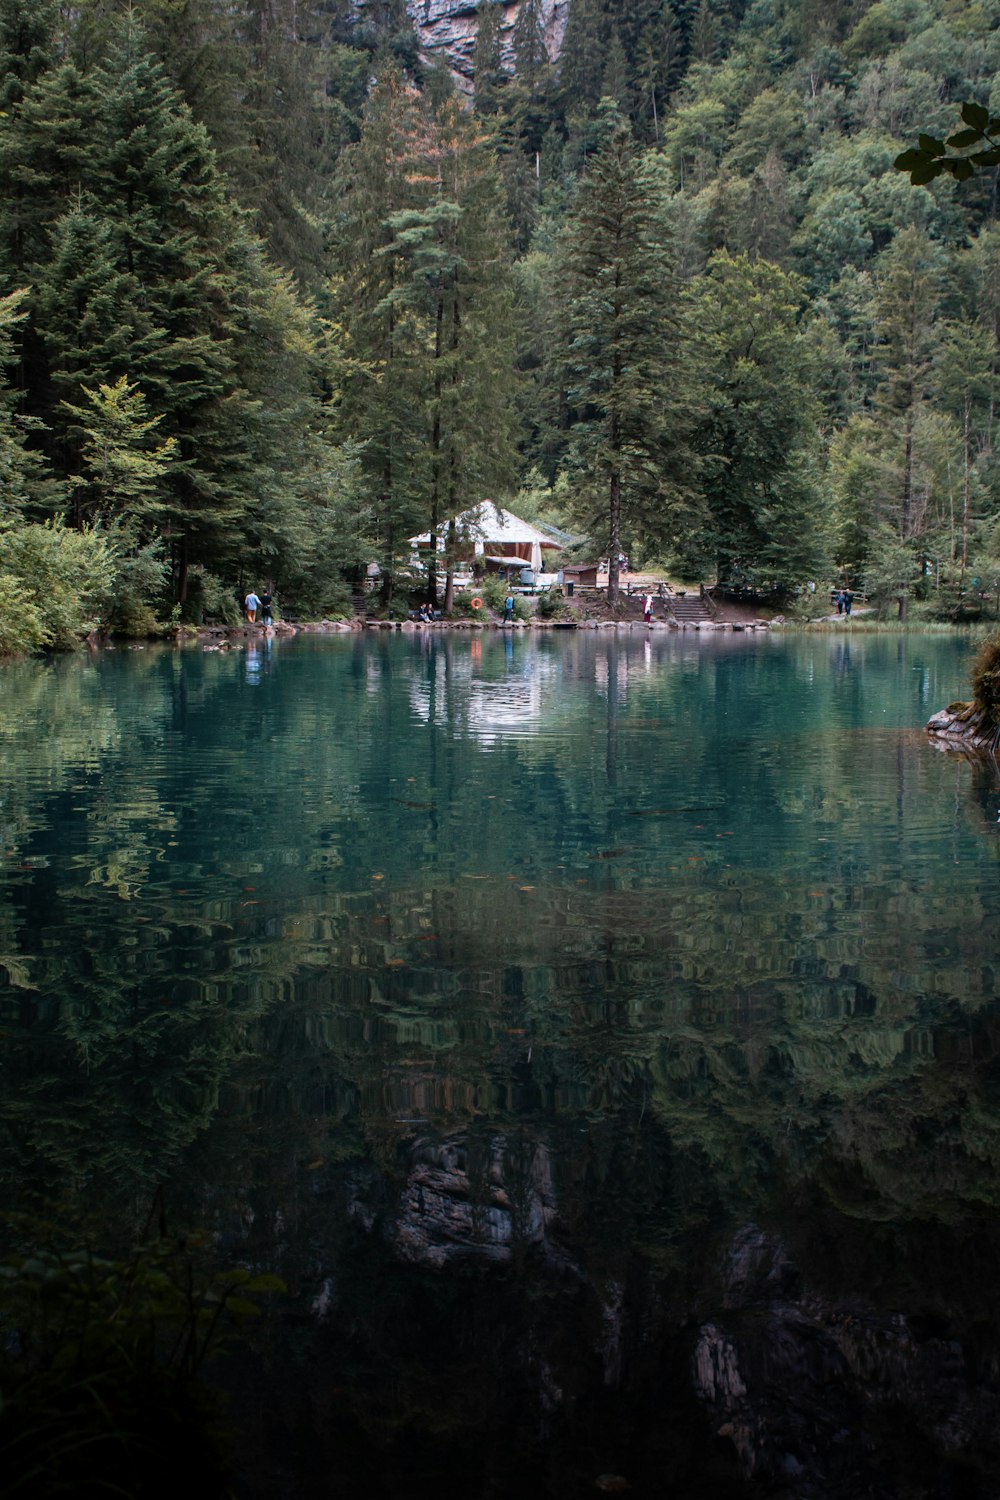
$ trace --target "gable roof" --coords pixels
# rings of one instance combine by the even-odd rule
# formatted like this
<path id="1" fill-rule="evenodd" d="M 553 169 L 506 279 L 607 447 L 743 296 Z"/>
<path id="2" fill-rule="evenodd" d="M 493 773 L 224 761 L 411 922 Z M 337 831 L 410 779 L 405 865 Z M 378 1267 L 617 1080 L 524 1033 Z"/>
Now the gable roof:
<path id="1" fill-rule="evenodd" d="M 549 534 L 508 510 L 503 510 L 490 500 L 485 500 L 455 518 L 458 529 L 487 544 L 494 542 L 537 544 L 542 547 L 558 548 L 560 544 Z M 429 545 L 431 541 L 430 531 L 409 539 L 411 546 Z M 443 534 L 445 526 L 438 533 L 439 538 Z"/>

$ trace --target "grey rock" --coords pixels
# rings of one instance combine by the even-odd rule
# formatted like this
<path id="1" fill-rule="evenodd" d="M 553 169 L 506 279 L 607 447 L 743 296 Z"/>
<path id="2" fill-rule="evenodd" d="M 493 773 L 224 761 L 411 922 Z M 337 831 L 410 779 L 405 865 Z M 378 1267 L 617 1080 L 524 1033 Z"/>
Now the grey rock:
<path id="1" fill-rule="evenodd" d="M 473 83 L 473 63 L 477 26 L 477 6 L 470 0 L 407 0 L 407 10 L 419 36 L 423 53 L 429 59 L 444 56 L 455 75 L 458 86 L 464 91 L 470 91 Z M 550 62 L 558 59 L 565 31 L 569 0 L 543 0 L 545 39 Z M 501 10 L 500 34 L 502 63 L 507 72 L 513 71 L 512 36 L 520 1 L 494 0 Z M 365 10 L 366 0 L 355 0 L 359 12 Z"/>

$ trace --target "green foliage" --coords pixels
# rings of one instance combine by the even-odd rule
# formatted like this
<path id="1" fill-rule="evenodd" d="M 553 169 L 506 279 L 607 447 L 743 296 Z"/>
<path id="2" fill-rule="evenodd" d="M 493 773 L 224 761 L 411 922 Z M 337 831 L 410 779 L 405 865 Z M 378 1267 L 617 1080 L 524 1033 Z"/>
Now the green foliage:
<path id="1" fill-rule="evenodd" d="M 196 1237 L 176 1243 L 158 1242 L 123 1259 L 106 1258 L 89 1249 L 36 1249 L 0 1264 L 0 1315 L 8 1335 L 0 1359 L 0 1456 L 8 1495 L 113 1492 L 168 1496 L 184 1486 L 221 1492 L 225 1477 L 218 1436 L 216 1399 L 200 1378 L 205 1361 L 217 1350 L 221 1336 L 259 1314 L 258 1298 L 285 1288 L 276 1276 L 215 1269 L 206 1253 L 208 1239 Z"/>
<path id="2" fill-rule="evenodd" d="M 522 4 L 509 34 L 499 4 L 479 6 L 472 120 L 456 104 L 443 73 L 422 64 L 403 0 L 358 8 L 148 3 L 141 19 L 88 0 L 74 10 L 0 3 L 0 365 L 0 514 L 125 520 L 140 547 L 161 541 L 174 600 L 185 601 L 202 569 L 233 586 L 248 574 L 266 576 L 294 611 L 336 613 L 370 560 L 381 562 L 387 597 L 415 532 L 436 529 L 486 494 L 511 494 L 532 466 L 569 492 L 537 503 L 588 530 L 605 551 L 614 509 L 623 550 L 651 548 L 699 573 L 723 565 L 794 587 L 798 570 L 818 571 L 831 533 L 852 532 L 850 568 L 866 565 L 865 539 L 890 524 L 946 567 L 949 590 L 984 564 L 1000 501 L 994 456 L 999 282 L 991 238 L 998 48 L 991 9 L 888 0 L 869 6 L 656 0 L 615 8 L 601 0 L 571 0 L 561 54 L 554 69 L 538 3 Z M 800 276 L 783 351 L 766 315 L 757 375 L 731 364 L 718 338 L 719 253 Z M 841 513 L 840 434 L 867 416 L 877 421 L 879 492 Z M 616 203 L 625 255 L 596 255 Z M 780 451 L 781 361 L 787 361 L 791 443 Z M 923 127 L 916 152 L 898 154 L 902 137 Z M 614 131 L 630 143 L 611 172 Z M 806 326 L 802 286 L 818 315 Z M 619 274 L 625 299 L 604 295 Z"/>
<path id="3" fill-rule="evenodd" d="M 556 618 L 565 612 L 562 597 L 554 590 L 549 590 L 537 596 L 536 612 L 543 619 L 551 619 Z"/>
<path id="4" fill-rule="evenodd" d="M 142 542 L 133 525 L 113 526 L 108 534 L 115 556 L 115 574 L 109 593 L 101 604 L 101 619 L 103 627 L 112 633 L 132 637 L 153 635 L 157 627 L 157 609 L 162 611 L 168 600 L 168 570 L 163 555 L 163 544 L 157 540 Z"/>
<path id="5" fill-rule="evenodd" d="M 102 529 L 73 530 L 57 522 L 0 526 L 5 569 L 20 582 L 16 592 L 31 605 L 26 615 L 27 638 L 18 649 L 31 649 L 31 643 L 64 649 L 76 646 L 84 635 L 101 625 L 101 607 L 111 597 L 117 572 L 117 550 L 114 540 Z"/>
<path id="6" fill-rule="evenodd" d="M 965 127 L 943 140 L 925 133 L 920 134 L 917 147 L 908 149 L 896 157 L 894 165 L 897 170 L 909 173 L 911 184 L 925 186 L 946 172 L 958 182 L 966 182 L 978 172 L 986 171 L 1000 165 L 1000 117 L 991 116 L 989 109 L 970 100 L 961 105 L 961 118 Z"/>
<path id="7" fill-rule="evenodd" d="M 685 438 L 691 421 L 666 217 L 663 211 L 663 180 L 655 161 L 637 152 L 628 130 L 609 106 L 607 137 L 580 186 L 574 211 L 565 229 L 556 268 L 559 291 L 559 361 L 570 436 L 567 457 L 577 492 L 580 518 L 611 560 L 609 600 L 618 601 L 618 556 L 627 537 L 678 541 L 698 507 L 691 482 L 694 460 Z"/>
<path id="8" fill-rule="evenodd" d="M 0 612 L 0 658 L 41 651 L 53 638 L 32 586 L 17 574 L 5 571 L 0 573 L 0 586 L 5 607 Z"/>
<path id="9" fill-rule="evenodd" d="M 984 728 L 994 733 L 1000 729 L 1000 634 L 993 634 L 982 644 L 974 662 L 972 672 L 973 702 L 983 717 Z"/>
<path id="10" fill-rule="evenodd" d="M 178 439 L 172 437 L 156 443 L 156 431 L 163 418 L 147 416 L 146 396 L 123 376 L 112 386 L 102 385 L 95 391 L 84 385 L 82 389 L 87 405 L 81 408 L 65 401 L 64 408 L 79 421 L 82 438 L 81 454 L 85 476 L 70 481 L 76 491 L 76 512 L 108 520 L 125 513 L 138 524 L 147 518 L 163 488 L 160 483 L 179 453 Z M 87 499 L 82 501 L 80 491 L 85 492 Z"/>
<path id="11" fill-rule="evenodd" d="M 797 279 L 764 262 L 720 252 L 711 259 L 706 276 L 691 291 L 692 319 L 700 342 L 705 414 L 696 438 L 701 451 L 709 519 L 680 555 L 713 557 L 720 580 L 767 591 L 773 582 L 783 589 L 824 573 L 825 539 L 813 458 L 817 410 L 810 384 L 810 358 L 797 324 L 803 289 Z"/>

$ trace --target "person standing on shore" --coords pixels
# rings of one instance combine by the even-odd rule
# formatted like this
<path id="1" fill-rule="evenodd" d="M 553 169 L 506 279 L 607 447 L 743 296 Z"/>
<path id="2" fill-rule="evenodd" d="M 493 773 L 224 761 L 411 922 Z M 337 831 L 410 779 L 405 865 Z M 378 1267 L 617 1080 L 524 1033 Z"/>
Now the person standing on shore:
<path id="1" fill-rule="evenodd" d="M 247 620 L 251 624 L 256 622 L 256 613 L 260 604 L 260 600 L 256 593 L 251 589 L 247 594 L 244 600 Z"/>
<path id="2" fill-rule="evenodd" d="M 261 622 L 264 627 L 273 626 L 273 600 L 270 592 L 265 586 L 265 589 L 260 597 L 261 613 Z"/>
<path id="3" fill-rule="evenodd" d="M 644 618 L 646 625 L 652 624 L 653 610 L 653 596 L 648 592 L 644 595 L 643 606 Z"/>

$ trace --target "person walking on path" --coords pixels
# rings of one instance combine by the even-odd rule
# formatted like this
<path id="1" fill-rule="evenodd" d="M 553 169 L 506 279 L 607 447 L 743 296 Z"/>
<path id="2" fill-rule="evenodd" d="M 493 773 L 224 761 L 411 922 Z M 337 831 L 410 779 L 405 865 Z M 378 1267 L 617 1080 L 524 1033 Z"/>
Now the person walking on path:
<path id="1" fill-rule="evenodd" d="M 261 612 L 261 624 L 266 627 L 273 626 L 273 602 L 272 595 L 266 587 L 260 598 Z"/>
<path id="2" fill-rule="evenodd" d="M 850 589 L 845 589 L 842 594 L 843 607 L 845 615 L 849 617 L 851 616 L 854 595 Z"/>
<path id="3" fill-rule="evenodd" d="M 247 620 L 250 624 L 255 623 L 257 610 L 260 605 L 260 600 L 256 593 L 251 589 L 247 594 L 244 600 Z"/>

